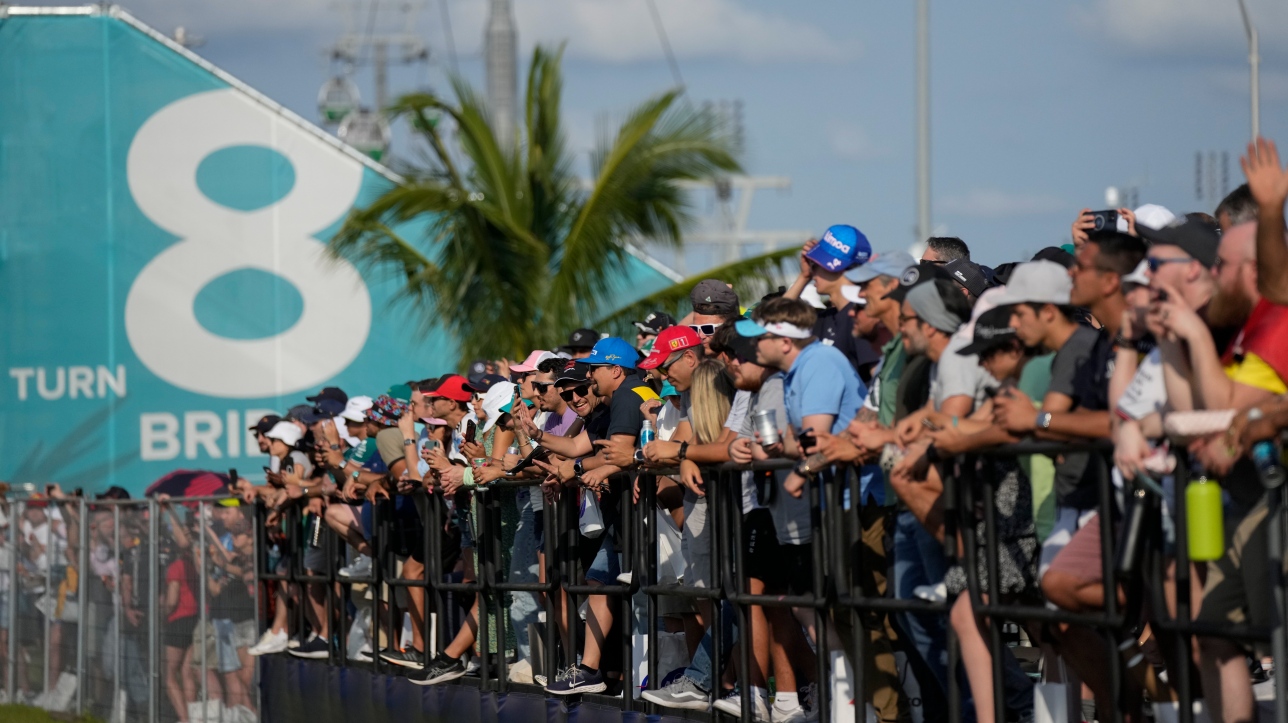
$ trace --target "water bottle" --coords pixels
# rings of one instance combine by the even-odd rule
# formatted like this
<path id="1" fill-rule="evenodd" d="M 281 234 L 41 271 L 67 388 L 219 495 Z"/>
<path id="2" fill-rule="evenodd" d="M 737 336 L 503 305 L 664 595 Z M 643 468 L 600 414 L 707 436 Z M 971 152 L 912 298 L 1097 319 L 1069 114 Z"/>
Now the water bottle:
<path id="1" fill-rule="evenodd" d="M 1192 561 L 1210 561 L 1220 559 L 1224 553 L 1223 511 L 1220 485 L 1204 476 L 1187 485 L 1185 492 L 1186 498 L 1186 514 L 1189 556 Z"/>
<path id="2" fill-rule="evenodd" d="M 656 434 L 653 422 L 649 420 L 644 420 L 643 425 L 641 429 L 639 438 L 640 442 L 640 448 L 642 449 L 649 443 L 655 440 Z"/>
<path id="3" fill-rule="evenodd" d="M 1275 489 L 1283 485 L 1285 478 L 1285 472 L 1277 445 L 1267 439 L 1253 445 L 1250 456 L 1257 469 L 1263 485 L 1266 489 Z"/>

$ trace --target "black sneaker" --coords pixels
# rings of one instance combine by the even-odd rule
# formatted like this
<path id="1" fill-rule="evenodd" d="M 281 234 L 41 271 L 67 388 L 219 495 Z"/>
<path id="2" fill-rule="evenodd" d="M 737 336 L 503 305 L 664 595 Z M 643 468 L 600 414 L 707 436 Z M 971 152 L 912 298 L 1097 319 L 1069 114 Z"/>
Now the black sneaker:
<path id="1" fill-rule="evenodd" d="M 586 693 L 601 693 L 605 691 L 607 686 L 601 673 L 579 665 L 572 668 L 563 676 L 545 688 L 546 692 L 556 695 L 574 695 Z"/>
<path id="2" fill-rule="evenodd" d="M 301 658 L 314 659 L 325 659 L 329 657 L 330 651 L 330 647 L 327 641 L 319 636 L 314 636 L 310 641 L 301 644 L 299 647 L 287 650 L 290 655 Z"/>
<path id="3" fill-rule="evenodd" d="M 427 686 L 462 678 L 465 674 L 465 666 L 461 660 L 448 657 L 444 653 L 440 653 L 419 673 L 409 676 L 409 680 L 414 684 Z"/>
<path id="4" fill-rule="evenodd" d="M 393 650 L 385 650 L 380 653 L 380 658 L 385 661 L 391 664 L 417 670 L 422 670 L 425 666 L 424 659 L 425 657 L 423 653 L 412 648 L 403 651 Z"/>

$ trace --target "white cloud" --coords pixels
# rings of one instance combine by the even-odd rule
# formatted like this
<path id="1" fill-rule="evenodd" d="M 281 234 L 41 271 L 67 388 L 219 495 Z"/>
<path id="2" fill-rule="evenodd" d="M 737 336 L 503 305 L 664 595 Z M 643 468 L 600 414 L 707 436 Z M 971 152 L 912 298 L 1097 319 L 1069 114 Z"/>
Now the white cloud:
<path id="1" fill-rule="evenodd" d="M 1089 4 L 1074 11 L 1074 19 L 1084 34 L 1104 39 L 1111 48 L 1128 52 L 1174 56 L 1229 54 L 1233 59 L 1246 54 L 1246 39 L 1237 0 L 1093 0 Z M 1276 45 L 1288 41 L 1288 7 L 1280 0 L 1247 0 L 1249 14 L 1259 32 L 1262 56 L 1278 50 Z"/>
<path id="2" fill-rule="evenodd" d="M 1053 194 L 1032 192 L 1012 192 L 995 189 L 987 189 L 980 188 L 970 190 L 962 194 L 950 195 L 938 200 L 935 206 L 936 212 L 954 215 L 982 218 L 990 218 L 1045 214 L 1069 209 L 1070 205 L 1058 196 Z"/>
<path id="3" fill-rule="evenodd" d="M 840 42 L 822 29 L 786 15 L 767 12 L 745 6 L 737 0 L 656 0 L 659 14 L 674 52 L 680 58 L 723 58 L 749 62 L 801 61 L 838 61 L 856 56 L 859 48 L 852 41 Z M 569 56 L 618 63 L 663 59 L 663 53 L 646 0 L 520 0 L 514 3 L 520 48 L 529 49 L 536 43 L 555 43 L 567 40 Z M 343 32 L 347 25 L 361 33 L 367 28 L 367 2 L 348 17 L 329 0 L 133 0 L 125 8 L 167 33 L 179 24 L 205 36 L 244 31 Z M 480 53 L 489 3 L 484 0 L 448 0 L 457 51 L 467 55 Z M 439 0 L 410 3 L 418 9 L 416 32 L 443 55 Z M 394 30 L 402 18 L 390 3 L 380 6 L 377 29 Z M 55 4 L 49 0 L 34 0 L 39 4 Z"/>
<path id="4" fill-rule="evenodd" d="M 853 121 L 831 118 L 826 125 L 826 139 L 830 150 L 836 157 L 846 160 L 865 160 L 888 155 L 889 149 L 874 143 L 865 129 Z"/>

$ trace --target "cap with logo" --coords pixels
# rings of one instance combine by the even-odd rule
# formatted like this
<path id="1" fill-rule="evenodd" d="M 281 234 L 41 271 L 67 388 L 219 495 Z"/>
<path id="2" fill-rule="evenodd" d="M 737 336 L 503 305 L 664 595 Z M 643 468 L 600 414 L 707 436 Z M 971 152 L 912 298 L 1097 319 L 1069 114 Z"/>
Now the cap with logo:
<path id="1" fill-rule="evenodd" d="M 1142 286 L 1147 286 L 1150 284 L 1149 263 L 1148 259 L 1143 259 L 1132 272 L 1122 277 L 1120 282 L 1126 291 L 1129 285 Z"/>
<path id="2" fill-rule="evenodd" d="M 842 272 L 856 265 L 866 263 L 871 255 L 871 246 L 865 235 L 852 225 L 838 224 L 828 228 L 819 241 L 804 257 L 825 270 L 833 272 Z"/>
<path id="3" fill-rule="evenodd" d="M 571 383 L 586 382 L 588 367 L 579 361 L 570 361 L 557 373 L 555 381 L 556 386 Z"/>
<path id="4" fill-rule="evenodd" d="M 658 368 L 674 353 L 702 345 L 702 339 L 691 327 L 681 325 L 670 327 L 662 331 L 654 341 L 652 351 L 649 356 L 639 363 L 639 368 L 648 370 Z"/>
<path id="5" fill-rule="evenodd" d="M 739 298 L 726 282 L 714 279 L 705 279 L 694 286 L 690 293 L 690 300 L 694 311 L 699 314 L 710 315 L 735 316 L 740 313 Z"/>
<path id="6" fill-rule="evenodd" d="M 1204 219 L 1201 214 L 1191 213 L 1176 218 L 1170 223 L 1158 228 L 1145 227 L 1138 224 L 1137 231 L 1140 237 L 1151 245 L 1169 245 L 1177 247 L 1209 269 L 1215 265 L 1221 236 L 1219 226 Z"/>
<path id="7" fill-rule="evenodd" d="M 735 330 L 739 336 L 749 338 L 757 338 L 771 334 L 781 337 L 795 339 L 807 339 L 814 335 L 812 330 L 802 328 L 786 322 L 767 322 L 750 319 L 742 319 L 735 323 Z"/>
<path id="8" fill-rule="evenodd" d="M 485 393 L 491 389 L 494 385 L 509 381 L 504 377 L 497 374 L 484 374 L 480 379 L 468 381 L 467 388 L 476 393 Z"/>
<path id="9" fill-rule="evenodd" d="M 900 279 L 906 271 L 916 266 L 917 262 L 908 252 L 900 250 L 894 250 L 873 255 L 867 263 L 853 268 L 845 274 L 847 280 L 855 284 L 862 284 L 882 276 L 886 276 Z M 864 303 L 860 296 L 860 287 L 847 285 L 842 287 L 842 296 L 851 303 Z"/>
<path id="10" fill-rule="evenodd" d="M 344 408 L 348 400 L 348 395 L 338 387 L 324 387 L 317 395 L 306 397 L 307 401 L 313 402 L 316 408 L 327 413 L 331 416 L 338 415 Z"/>
<path id="11" fill-rule="evenodd" d="M 635 327 L 642 333 L 655 335 L 660 333 L 666 329 L 675 326 L 676 320 L 671 315 L 661 311 L 654 311 L 646 315 L 642 320 L 633 322 Z"/>
<path id="12" fill-rule="evenodd" d="M 944 269 L 948 272 L 955 282 L 964 288 L 974 297 L 978 298 L 989 286 L 988 278 L 979 266 L 970 261 L 963 259 L 955 259 L 944 265 Z"/>
<path id="13" fill-rule="evenodd" d="M 1009 324 L 1012 313 L 1012 308 L 1008 305 L 996 307 L 983 313 L 974 321 L 974 330 L 972 343 L 958 350 L 958 354 L 965 356 L 976 355 L 982 357 L 990 351 L 1006 344 L 1011 340 L 1017 338 L 1015 330 Z"/>
<path id="14" fill-rule="evenodd" d="M 264 435 L 274 427 L 278 422 L 282 421 L 282 417 L 271 413 L 260 418 L 256 423 L 249 426 L 247 430 L 254 430 L 259 434 Z"/>
<path id="15" fill-rule="evenodd" d="M 937 279 L 942 279 L 956 282 L 955 278 L 946 270 L 944 266 L 933 262 L 923 261 L 914 266 L 907 269 L 900 278 L 900 285 L 888 293 L 885 298 L 901 303 L 911 289 L 920 284 Z"/>
<path id="16" fill-rule="evenodd" d="M 567 343 L 560 348 L 564 350 L 584 350 L 593 348 L 600 338 L 599 332 L 595 330 L 587 328 L 581 328 L 573 331 L 570 335 Z"/>
<path id="17" fill-rule="evenodd" d="M 453 374 L 443 377 L 434 389 L 425 393 L 425 397 L 434 397 L 445 398 L 460 402 L 469 402 L 472 398 L 472 393 L 467 387 L 467 380 L 462 376 Z"/>
<path id="18" fill-rule="evenodd" d="M 613 365 L 631 369 L 635 369 L 639 356 L 635 348 L 623 339 L 616 337 L 608 337 L 595 344 L 590 355 L 578 361 L 589 366 Z"/>
<path id="19" fill-rule="evenodd" d="M 997 301 L 998 305 L 1012 305 L 1022 303 L 1069 305 L 1072 288 L 1072 280 L 1067 269 L 1058 263 L 1043 260 L 1030 262 L 1018 265 L 1012 272 L 1005 288 L 1005 292 Z"/>
<path id="20" fill-rule="evenodd" d="M 521 363 L 512 365 L 510 368 L 511 372 L 528 373 L 537 371 L 539 366 L 542 362 L 556 357 L 552 352 L 543 350 L 535 350 L 529 354 L 527 358 Z"/>
<path id="21" fill-rule="evenodd" d="M 467 375 L 467 379 L 472 382 L 477 381 L 487 374 L 487 364 L 486 360 L 478 359 L 471 362 L 469 368 Z"/>
<path id="22" fill-rule="evenodd" d="M 365 412 L 373 406 L 373 399 L 368 396 L 356 396 L 349 399 L 344 410 L 338 416 L 346 420 L 356 422 L 361 422 L 365 420 Z"/>

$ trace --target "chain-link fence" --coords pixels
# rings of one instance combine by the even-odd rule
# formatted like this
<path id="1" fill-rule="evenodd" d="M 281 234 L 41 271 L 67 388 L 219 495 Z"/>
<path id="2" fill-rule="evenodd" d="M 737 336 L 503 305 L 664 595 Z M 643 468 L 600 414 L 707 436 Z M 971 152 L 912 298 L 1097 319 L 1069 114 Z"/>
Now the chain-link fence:
<path id="1" fill-rule="evenodd" d="M 248 653 L 257 636 L 256 540 L 253 509 L 228 499 L 202 498 L 127 500 L 52 499 L 33 494 L 0 500 L 0 694 L 2 701 L 30 704 L 50 711 L 84 713 L 109 723 L 135 722 L 251 723 L 260 719 L 254 661 Z"/>

